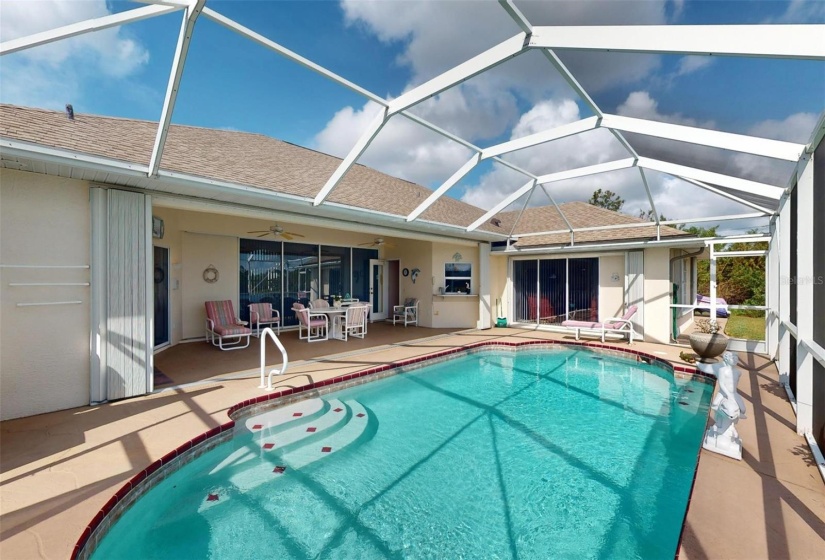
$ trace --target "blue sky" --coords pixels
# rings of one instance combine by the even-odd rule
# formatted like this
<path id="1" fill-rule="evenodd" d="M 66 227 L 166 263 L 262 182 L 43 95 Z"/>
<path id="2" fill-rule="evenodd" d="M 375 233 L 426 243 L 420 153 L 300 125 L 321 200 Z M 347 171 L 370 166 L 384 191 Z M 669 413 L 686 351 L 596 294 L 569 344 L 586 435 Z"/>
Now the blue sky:
<path id="1" fill-rule="evenodd" d="M 401 2 L 327 1 L 208 1 L 207 6 L 379 95 L 391 98 L 517 33 L 518 29 L 496 2 L 469 1 Z M 562 59 L 605 112 L 805 142 L 825 104 L 825 65 L 820 62 L 734 58 L 633 55 L 610 53 L 559 53 Z M 174 116 L 173 123 L 257 132 L 340 156 L 347 154 L 376 108 L 360 96 L 202 17 L 196 27 Z M 0 67 L 0 102 L 59 109 L 71 102 L 76 112 L 158 120 L 181 17 L 176 13 L 3 57 Z M 542 56 L 530 52 L 414 108 L 414 112 L 482 147 L 588 116 L 587 110 Z M 825 1 L 699 1 L 515 2 L 533 24 L 670 24 L 825 23 Z M 360 160 L 383 171 L 432 187 L 447 179 L 471 154 L 465 149 L 396 116 Z M 0 39 L 5 40 L 95 16 L 136 8 L 142 3 L 95 0 L 4 0 L 0 7 Z M 510 155 L 508 159 L 538 174 L 613 159 L 619 152 L 610 139 L 591 134 L 590 139 Z M 477 169 L 449 194 L 487 208 L 525 181 L 501 166 L 489 165 Z M 558 199 L 582 199 L 581 193 L 611 186 L 641 207 L 644 195 L 635 179 L 597 179 L 555 187 Z M 785 172 L 768 162 L 751 163 L 728 153 L 696 153 L 711 167 L 746 177 L 757 170 L 780 177 Z M 662 208 L 683 206 L 675 191 L 689 192 L 681 187 L 662 199 Z M 667 177 L 656 177 L 657 186 L 668 193 Z"/>

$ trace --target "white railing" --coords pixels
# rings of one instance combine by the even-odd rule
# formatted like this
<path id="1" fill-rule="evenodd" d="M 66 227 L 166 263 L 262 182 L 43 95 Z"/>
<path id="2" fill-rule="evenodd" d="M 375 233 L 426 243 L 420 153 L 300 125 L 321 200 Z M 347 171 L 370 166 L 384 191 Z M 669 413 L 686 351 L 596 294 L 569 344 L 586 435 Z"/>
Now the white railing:
<path id="1" fill-rule="evenodd" d="M 268 327 L 262 331 L 260 338 L 261 345 L 260 350 L 260 362 L 261 382 L 259 388 L 269 391 L 273 391 L 272 382 L 272 375 L 282 375 L 286 372 L 288 365 L 288 358 L 286 350 L 272 329 Z M 267 384 L 264 383 L 265 373 L 266 342 L 267 337 L 271 338 L 282 354 L 282 365 L 280 369 L 273 369 L 269 371 Z"/>

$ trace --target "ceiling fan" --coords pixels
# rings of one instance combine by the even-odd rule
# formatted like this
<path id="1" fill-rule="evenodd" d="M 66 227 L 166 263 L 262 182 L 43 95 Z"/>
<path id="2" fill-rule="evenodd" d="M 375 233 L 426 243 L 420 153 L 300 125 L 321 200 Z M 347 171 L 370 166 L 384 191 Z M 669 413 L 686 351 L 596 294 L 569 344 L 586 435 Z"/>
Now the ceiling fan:
<path id="1" fill-rule="evenodd" d="M 282 237 L 287 240 L 291 240 L 295 237 L 306 237 L 303 235 L 292 232 L 285 231 L 282 226 L 274 225 L 270 226 L 268 230 L 252 231 L 246 232 L 252 234 L 257 233 L 262 234 L 256 237 L 264 237 L 271 234 L 275 237 Z"/>
<path id="2" fill-rule="evenodd" d="M 389 247 L 394 247 L 394 245 L 385 241 L 383 237 L 376 237 L 372 242 L 364 243 L 359 244 L 359 246 L 363 246 L 380 247 L 384 246 Z"/>

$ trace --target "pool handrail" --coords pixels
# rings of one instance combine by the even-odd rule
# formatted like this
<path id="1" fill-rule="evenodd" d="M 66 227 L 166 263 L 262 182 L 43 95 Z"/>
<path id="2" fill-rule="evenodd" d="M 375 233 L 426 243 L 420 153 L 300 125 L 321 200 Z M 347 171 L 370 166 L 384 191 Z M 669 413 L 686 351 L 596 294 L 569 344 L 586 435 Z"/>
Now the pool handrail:
<path id="1" fill-rule="evenodd" d="M 275 333 L 271 328 L 267 327 L 261 332 L 260 339 L 260 361 L 261 383 L 259 388 L 269 391 L 273 391 L 272 382 L 272 376 L 275 374 L 282 375 L 286 372 L 288 365 L 288 358 L 286 350 Z M 266 347 L 266 340 L 268 336 L 272 339 L 282 354 L 282 365 L 280 369 L 273 369 L 269 371 L 267 385 L 264 384 Z"/>

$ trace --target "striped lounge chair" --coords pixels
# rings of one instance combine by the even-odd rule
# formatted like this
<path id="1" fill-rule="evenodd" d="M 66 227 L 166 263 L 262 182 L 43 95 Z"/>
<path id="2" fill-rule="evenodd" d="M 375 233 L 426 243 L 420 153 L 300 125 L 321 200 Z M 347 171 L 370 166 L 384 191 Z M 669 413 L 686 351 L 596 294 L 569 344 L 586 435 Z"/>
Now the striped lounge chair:
<path id="1" fill-rule="evenodd" d="M 292 308 L 295 313 L 299 323 L 299 340 L 307 340 L 307 342 L 326 341 L 329 337 L 329 319 L 325 313 L 316 313 L 306 308 L 301 303 L 294 303 Z M 307 332 L 306 336 L 302 333 L 305 328 Z"/>
<path id="2" fill-rule="evenodd" d="M 627 334 L 629 338 L 629 343 L 633 343 L 635 333 L 630 319 L 634 316 L 638 309 L 637 305 L 632 305 L 622 317 L 618 318 L 611 318 L 602 322 L 598 322 L 567 320 L 561 323 L 562 326 L 575 330 L 575 339 L 579 340 L 581 330 L 590 331 L 594 334 L 601 334 L 601 342 L 605 342 L 605 334 L 610 333 L 623 335 Z"/>
<path id="3" fill-rule="evenodd" d="M 274 310 L 271 303 L 257 303 L 249 305 L 250 319 L 250 325 L 255 333 L 255 337 L 260 337 L 262 328 L 265 327 L 275 325 L 277 330 L 277 334 L 280 335 L 280 314 L 278 310 Z"/>
<path id="4" fill-rule="evenodd" d="M 206 340 L 222 350 L 240 349 L 249 347 L 252 331 L 245 326 L 246 322 L 242 321 L 235 315 L 232 300 L 205 302 L 206 314 Z"/>

